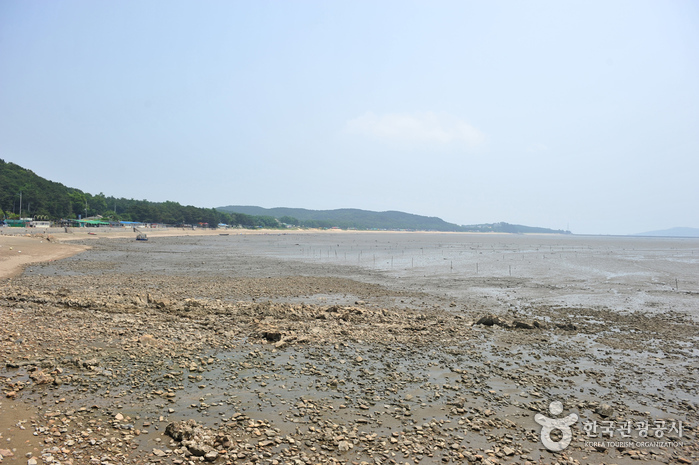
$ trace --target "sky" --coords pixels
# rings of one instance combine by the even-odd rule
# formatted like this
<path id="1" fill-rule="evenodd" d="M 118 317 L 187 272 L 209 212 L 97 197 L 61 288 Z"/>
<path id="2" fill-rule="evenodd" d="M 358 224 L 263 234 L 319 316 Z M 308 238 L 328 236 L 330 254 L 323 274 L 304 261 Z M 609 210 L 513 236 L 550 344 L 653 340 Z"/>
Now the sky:
<path id="1" fill-rule="evenodd" d="M 629 234 L 678 226 L 699 227 L 699 3 L 692 1 L 378 1 L 118 1 L 0 1 L 0 158 L 21 165 L 46 178 L 95 194 L 210 207 L 233 205 L 319 209 L 358 208 L 377 211 L 396 210 L 437 217 L 456 224 L 511 223 L 570 230 L 582 234 Z"/>

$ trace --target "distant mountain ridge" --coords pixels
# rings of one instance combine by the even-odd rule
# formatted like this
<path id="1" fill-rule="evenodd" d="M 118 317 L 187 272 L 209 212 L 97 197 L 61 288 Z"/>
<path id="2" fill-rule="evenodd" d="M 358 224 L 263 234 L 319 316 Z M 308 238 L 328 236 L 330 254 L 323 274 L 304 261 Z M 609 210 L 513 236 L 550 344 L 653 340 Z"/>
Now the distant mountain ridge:
<path id="1" fill-rule="evenodd" d="M 634 234 L 636 236 L 666 237 L 699 237 L 699 228 L 681 227 L 675 227 L 673 228 L 667 229 Z"/>
<path id="2" fill-rule="evenodd" d="M 429 217 L 397 211 L 389 211 L 379 212 L 357 209 L 313 210 L 298 208 L 289 208 L 285 207 L 267 208 L 255 206 L 242 206 L 231 205 L 217 208 L 218 211 L 265 217 L 273 217 L 285 223 L 308 227 L 334 227 L 346 229 L 413 230 L 453 232 L 485 232 L 520 233 L 569 234 L 569 231 L 509 224 L 504 222 L 498 223 L 474 225 L 458 225 L 447 222 L 437 217 Z"/>
<path id="3" fill-rule="evenodd" d="M 284 221 L 282 218 L 298 220 L 303 225 L 314 227 L 338 227 L 344 229 L 398 229 L 448 231 L 460 231 L 460 226 L 448 223 L 438 217 L 429 217 L 396 211 L 379 212 L 348 208 L 331 210 L 312 210 L 300 208 L 293 208 L 279 207 L 270 209 L 254 206 L 227 206 L 217 208 L 217 210 L 232 213 L 240 213 L 257 216 L 271 216 Z"/>

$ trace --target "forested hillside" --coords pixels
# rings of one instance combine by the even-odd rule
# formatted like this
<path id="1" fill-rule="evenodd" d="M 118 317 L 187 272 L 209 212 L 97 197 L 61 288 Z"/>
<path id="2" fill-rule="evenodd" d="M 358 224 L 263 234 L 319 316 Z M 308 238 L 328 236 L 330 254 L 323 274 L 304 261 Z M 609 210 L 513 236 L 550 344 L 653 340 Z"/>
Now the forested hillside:
<path id="1" fill-rule="evenodd" d="M 52 220 L 97 216 L 116 221 L 137 221 L 151 223 L 180 224 L 190 224 L 207 223 L 212 226 L 222 223 L 247 227 L 278 227 L 280 222 L 270 217 L 255 217 L 244 214 L 232 214 L 218 211 L 212 208 L 202 208 L 191 206 L 183 206 L 176 202 L 155 202 L 106 196 L 102 193 L 95 195 L 48 180 L 18 165 L 0 159 L 0 217 L 12 218 L 27 217 L 45 217 Z M 21 213 L 20 210 L 20 192 L 21 194 Z"/>

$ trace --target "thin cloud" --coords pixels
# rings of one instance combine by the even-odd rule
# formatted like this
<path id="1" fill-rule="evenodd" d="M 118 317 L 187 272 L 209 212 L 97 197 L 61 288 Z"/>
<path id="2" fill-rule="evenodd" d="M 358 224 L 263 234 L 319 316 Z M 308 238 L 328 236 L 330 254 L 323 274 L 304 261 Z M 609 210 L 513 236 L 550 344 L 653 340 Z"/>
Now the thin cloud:
<path id="1" fill-rule="evenodd" d="M 384 140 L 399 142 L 417 142 L 443 144 L 464 143 L 470 147 L 476 147 L 485 143 L 485 135 L 480 131 L 466 122 L 452 116 L 430 112 L 414 113 L 393 113 L 378 115 L 368 112 L 363 115 L 348 121 L 344 130 L 350 133 L 374 137 Z"/>

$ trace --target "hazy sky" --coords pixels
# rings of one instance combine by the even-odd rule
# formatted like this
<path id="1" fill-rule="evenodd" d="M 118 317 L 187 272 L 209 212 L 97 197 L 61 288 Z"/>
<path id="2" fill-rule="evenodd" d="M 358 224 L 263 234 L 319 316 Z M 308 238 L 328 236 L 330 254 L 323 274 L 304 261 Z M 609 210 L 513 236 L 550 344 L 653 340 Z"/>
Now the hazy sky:
<path id="1" fill-rule="evenodd" d="M 694 1 L 394 1 L 140 1 L 98 2 L 0 1 L 0 158 L 22 165 L 47 178 L 91 193 L 213 207 L 231 204 L 329 209 L 349 207 L 373 210 L 400 210 L 466 224 L 498 221 L 571 230 L 576 233 L 624 234 L 678 226 L 699 227 L 699 3 Z"/>

